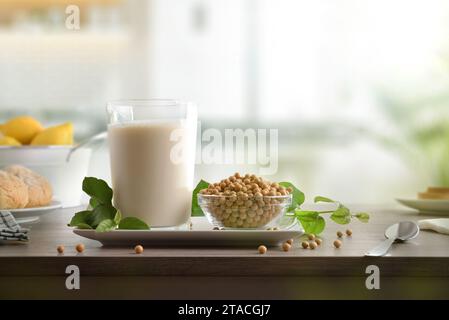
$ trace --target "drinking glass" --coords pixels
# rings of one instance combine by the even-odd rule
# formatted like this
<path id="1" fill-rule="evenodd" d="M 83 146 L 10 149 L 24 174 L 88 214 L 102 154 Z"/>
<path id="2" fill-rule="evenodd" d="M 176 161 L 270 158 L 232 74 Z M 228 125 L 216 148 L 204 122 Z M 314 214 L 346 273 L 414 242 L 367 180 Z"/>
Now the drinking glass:
<path id="1" fill-rule="evenodd" d="M 121 211 L 123 217 L 132 216 L 143 220 L 153 228 L 181 226 L 189 220 L 194 168 L 196 139 L 197 117 L 196 107 L 191 103 L 172 100 L 123 100 L 108 103 L 107 110 L 109 115 L 108 138 L 110 152 L 111 172 L 114 205 Z"/>

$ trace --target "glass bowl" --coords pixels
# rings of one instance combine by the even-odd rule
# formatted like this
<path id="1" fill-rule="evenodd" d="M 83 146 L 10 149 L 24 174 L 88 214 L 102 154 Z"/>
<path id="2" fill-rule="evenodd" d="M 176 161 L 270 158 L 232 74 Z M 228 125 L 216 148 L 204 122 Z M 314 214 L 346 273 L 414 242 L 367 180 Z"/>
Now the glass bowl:
<path id="1" fill-rule="evenodd" d="M 253 197 L 230 195 L 232 196 L 218 195 L 212 195 L 198 194 L 198 203 L 209 221 L 214 226 L 228 228 L 244 228 L 248 229 L 276 227 L 283 216 L 292 203 L 292 195 L 274 196 L 251 196 Z"/>

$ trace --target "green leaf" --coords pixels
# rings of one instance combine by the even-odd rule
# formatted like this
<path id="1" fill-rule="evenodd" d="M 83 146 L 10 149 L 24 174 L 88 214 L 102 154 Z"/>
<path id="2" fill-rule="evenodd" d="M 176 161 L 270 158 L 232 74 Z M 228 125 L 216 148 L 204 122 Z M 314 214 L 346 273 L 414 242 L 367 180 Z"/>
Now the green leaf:
<path id="1" fill-rule="evenodd" d="M 92 222 L 88 224 L 90 224 L 93 228 L 96 228 L 103 220 L 107 220 L 108 219 L 113 220 L 116 214 L 116 209 L 110 204 L 99 204 L 93 211 Z"/>
<path id="2" fill-rule="evenodd" d="M 84 210 L 86 211 L 82 211 L 75 213 L 75 214 L 72 218 L 68 226 L 73 227 L 77 227 L 82 224 L 90 225 L 90 223 L 92 220 L 93 216 L 93 212 L 88 210 Z"/>
<path id="3" fill-rule="evenodd" d="M 304 229 L 305 233 L 311 234 L 312 233 L 316 235 L 320 234 L 324 229 L 325 227 L 325 221 L 323 217 L 319 216 L 315 219 L 310 219 L 298 218 L 301 224 Z"/>
<path id="4" fill-rule="evenodd" d="M 107 219 L 100 222 L 96 228 L 96 232 L 105 232 L 110 231 L 115 229 L 117 225 L 114 221 L 115 220 Z"/>
<path id="5" fill-rule="evenodd" d="M 124 217 L 120 222 L 118 226 L 118 229 L 132 230 L 149 230 L 150 228 L 146 223 L 139 219 L 134 217 Z"/>
<path id="6" fill-rule="evenodd" d="M 98 203 L 103 204 L 111 204 L 113 195 L 113 191 L 105 181 L 94 177 L 85 177 L 83 181 L 82 190 L 92 198 L 94 198 Z"/>
<path id="7" fill-rule="evenodd" d="M 118 225 L 122 219 L 122 215 L 120 210 L 117 210 L 114 217 L 114 222 Z"/>
<path id="8" fill-rule="evenodd" d="M 324 218 L 316 211 L 306 211 L 296 210 L 295 213 L 296 218 L 298 219 L 302 226 L 305 232 L 309 234 L 312 233 L 317 235 L 321 233 L 324 229 L 326 224 Z"/>
<path id="9" fill-rule="evenodd" d="M 355 216 L 358 220 L 364 223 L 368 223 L 370 218 L 370 215 L 369 214 L 364 212 L 359 212 L 361 213 L 357 213 Z"/>
<path id="10" fill-rule="evenodd" d="M 90 198 L 89 203 L 90 208 L 93 209 L 99 205 L 100 204 L 98 200 L 95 198 Z"/>
<path id="11" fill-rule="evenodd" d="M 351 221 L 351 214 L 349 209 L 342 205 L 340 205 L 337 210 L 336 210 L 331 214 L 330 218 L 335 222 L 342 225 L 349 224 Z"/>
<path id="12" fill-rule="evenodd" d="M 191 215 L 194 216 L 204 216 L 204 214 L 201 208 L 198 203 L 198 194 L 201 190 L 206 189 L 209 185 L 209 183 L 203 180 L 201 180 L 197 185 L 193 191 L 192 197 L 192 201 L 191 208 L 192 206 L 191 212 L 192 210 Z"/>
<path id="13" fill-rule="evenodd" d="M 293 189 L 292 196 L 292 203 L 290 207 L 288 208 L 287 212 L 292 212 L 303 204 L 305 200 L 305 196 L 303 192 L 302 192 L 291 183 L 289 182 L 281 182 L 278 184 L 286 188 L 290 188 L 289 187 Z"/>
<path id="14" fill-rule="evenodd" d="M 317 196 L 314 198 L 314 202 L 316 203 L 321 202 L 334 203 L 337 202 L 329 198 L 321 196 Z"/>
<path id="15" fill-rule="evenodd" d="M 113 191 L 104 180 L 98 179 L 94 177 L 85 177 L 83 181 L 83 191 L 87 193 L 91 198 L 89 202 L 89 206 L 92 210 L 87 210 L 76 213 L 72 218 L 68 226 L 75 226 L 81 229 L 95 229 L 99 232 L 103 232 L 115 229 L 118 225 L 122 229 L 134 229 L 147 230 L 151 228 L 144 222 L 136 218 L 130 217 L 122 219 L 122 213 L 112 205 Z"/>
<path id="16" fill-rule="evenodd" d="M 77 225 L 77 228 L 80 229 L 93 229 L 90 225 L 83 223 L 81 223 Z"/>

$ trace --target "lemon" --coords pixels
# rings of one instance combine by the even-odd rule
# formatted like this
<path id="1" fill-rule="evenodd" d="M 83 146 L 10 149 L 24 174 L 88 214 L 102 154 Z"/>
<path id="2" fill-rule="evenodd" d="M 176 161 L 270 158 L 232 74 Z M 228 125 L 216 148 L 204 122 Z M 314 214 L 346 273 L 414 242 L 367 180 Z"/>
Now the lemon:
<path id="1" fill-rule="evenodd" d="M 3 146 L 21 146 L 21 143 L 14 138 L 13 137 L 5 136 L 0 136 L 0 145 Z"/>
<path id="2" fill-rule="evenodd" d="M 11 137 L 18 141 L 22 144 L 29 144 L 36 135 L 43 130 L 43 126 L 35 119 L 29 116 L 20 116 L 11 119 L 2 125 L 0 131 L 6 136 Z"/>
<path id="3" fill-rule="evenodd" d="M 31 145 L 73 145 L 73 127 L 72 123 L 68 122 L 58 126 L 50 127 L 37 134 L 31 142 Z"/>

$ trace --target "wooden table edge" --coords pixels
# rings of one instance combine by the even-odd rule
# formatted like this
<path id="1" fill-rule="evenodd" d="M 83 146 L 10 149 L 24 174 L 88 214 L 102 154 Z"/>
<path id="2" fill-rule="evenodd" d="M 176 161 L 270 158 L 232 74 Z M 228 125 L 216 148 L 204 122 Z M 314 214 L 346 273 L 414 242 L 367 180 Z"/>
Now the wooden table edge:
<path id="1" fill-rule="evenodd" d="M 391 256 L 375 258 L 371 257 L 301 257 L 293 256 L 289 257 L 269 256 L 182 256 L 171 257 L 161 256 L 70 256 L 30 256 L 26 257 L 14 256 L 0 256 L 0 275 L 5 276 L 64 276 L 67 265 L 77 265 L 84 276 L 246 276 L 362 276 L 366 276 L 366 268 L 371 265 L 377 265 L 383 277 L 449 277 L 449 257 L 403 257 Z"/>

